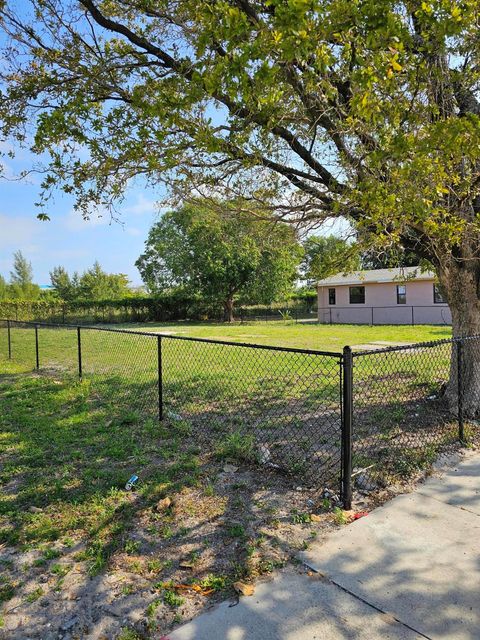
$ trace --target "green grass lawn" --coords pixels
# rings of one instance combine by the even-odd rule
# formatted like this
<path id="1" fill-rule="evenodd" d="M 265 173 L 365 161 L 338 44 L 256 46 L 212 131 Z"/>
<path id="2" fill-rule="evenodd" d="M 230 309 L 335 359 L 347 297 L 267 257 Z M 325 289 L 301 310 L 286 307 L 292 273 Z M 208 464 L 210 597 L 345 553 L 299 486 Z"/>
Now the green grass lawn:
<path id="1" fill-rule="evenodd" d="M 451 327 L 426 325 L 408 326 L 326 325 L 311 323 L 280 322 L 260 322 L 241 324 L 161 323 L 152 323 L 119 325 L 147 331 L 167 332 L 173 335 L 196 337 L 290 347 L 334 351 L 341 351 L 343 347 L 381 341 L 396 343 L 410 343 L 439 340 L 451 337 Z"/>
<path id="2" fill-rule="evenodd" d="M 84 572 L 97 573 L 116 566 L 131 566 L 157 592 L 158 616 L 168 626 L 178 619 L 168 581 L 198 580 L 228 585 L 235 579 L 270 570 L 286 559 L 260 553 L 266 535 L 253 532 L 246 534 L 250 517 L 272 527 L 270 552 L 278 547 L 279 508 L 255 493 L 264 490 L 282 505 L 290 491 L 295 497 L 281 517 L 298 517 L 298 503 L 326 488 L 339 491 L 341 448 L 341 377 L 338 357 L 161 338 L 161 351 L 164 421 L 159 423 L 158 338 L 135 334 L 81 329 L 83 380 L 79 380 L 76 328 L 38 329 L 40 372 L 35 372 L 35 333 L 33 328 L 11 327 L 12 360 L 7 360 L 7 329 L 0 327 L 0 542 L 24 550 L 35 549 L 38 557 L 24 572 L 44 572 L 60 556 L 67 563 L 62 572 L 81 562 Z M 449 373 L 450 343 L 419 349 L 367 354 L 354 359 L 354 466 L 367 468 L 375 482 L 408 476 L 433 461 L 439 446 L 455 440 L 456 426 L 445 412 L 439 393 Z M 411 327 L 260 323 L 240 325 L 182 323 L 127 325 L 132 329 L 182 336 L 339 352 L 344 345 L 427 342 L 450 337 L 450 328 L 425 326 Z M 0 602 L 19 592 L 31 608 L 36 606 L 14 567 L 7 567 L 9 574 L 0 585 Z M 179 565 L 181 552 L 191 558 L 216 556 L 213 564 L 205 563 L 195 579 Z M 135 495 L 122 490 L 131 472 L 139 472 L 142 482 Z M 239 468 L 234 483 L 225 488 L 223 465 L 227 462 Z M 160 514 L 155 504 L 167 495 L 174 499 L 175 508 Z M 51 568 L 52 589 L 62 588 L 56 562 Z M 241 548 L 231 543 L 232 537 L 241 539 Z M 128 583 L 119 596 L 135 587 Z M 219 518 L 212 533 L 211 522 Z"/>

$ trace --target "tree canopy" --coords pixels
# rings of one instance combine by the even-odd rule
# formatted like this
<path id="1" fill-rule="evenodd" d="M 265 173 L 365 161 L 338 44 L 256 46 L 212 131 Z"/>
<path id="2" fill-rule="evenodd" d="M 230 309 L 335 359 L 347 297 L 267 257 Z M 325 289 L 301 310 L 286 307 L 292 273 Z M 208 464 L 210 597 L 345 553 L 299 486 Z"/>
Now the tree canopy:
<path id="1" fill-rule="evenodd" d="M 343 215 L 359 230 L 363 243 L 386 248 L 397 244 L 434 264 L 451 308 L 455 335 L 480 334 L 480 112 L 479 91 L 480 69 L 479 0 L 226 0 L 222 2 L 199 0 L 31 0 L 31 10 L 14 0 L 4 0 L 0 7 L 1 26 L 6 34 L 0 113 L 2 135 L 51 158 L 43 178 L 41 204 L 57 184 L 75 197 L 79 209 L 88 215 L 88 206 L 116 202 L 131 179 L 140 175 L 152 184 L 167 180 L 172 190 L 210 192 L 213 187 L 225 198 L 241 193 L 281 217 L 308 223 Z"/>
<path id="2" fill-rule="evenodd" d="M 312 236 L 306 239 L 303 244 L 305 253 L 302 269 L 305 275 L 308 280 L 316 281 L 326 278 L 339 272 L 350 272 L 361 268 L 361 264 L 358 243 L 350 243 L 343 239 L 332 235 L 328 236 Z"/>
<path id="3" fill-rule="evenodd" d="M 269 303 L 290 291 L 297 276 L 302 250 L 291 227 L 283 223 L 256 219 L 253 214 L 237 210 L 235 204 L 218 203 L 214 207 L 210 202 L 183 207 L 167 213 L 150 230 L 144 253 L 136 262 L 145 283 L 152 292 L 160 292 L 177 287 L 181 287 L 193 293 L 198 293 L 210 300 L 224 304 L 226 319 L 233 320 L 234 299 L 242 296 L 251 302 Z"/>
<path id="4" fill-rule="evenodd" d="M 94 265 L 88 269 L 81 275 L 75 272 L 71 278 L 64 267 L 60 266 L 55 267 L 50 273 L 51 283 L 56 293 L 61 299 L 66 301 L 81 300 L 115 300 L 120 299 L 130 294 L 129 283 L 128 277 L 124 274 L 109 274 L 103 269 L 98 261 L 95 261 Z"/>
<path id="5" fill-rule="evenodd" d="M 5 297 L 8 297 L 27 300 L 34 300 L 38 298 L 40 294 L 40 287 L 33 282 L 33 272 L 32 265 L 19 249 L 13 256 L 13 266 L 10 275 L 10 280 L 9 285 L 2 287 L 2 283 L 0 283 L 0 290 L 3 289 Z"/>

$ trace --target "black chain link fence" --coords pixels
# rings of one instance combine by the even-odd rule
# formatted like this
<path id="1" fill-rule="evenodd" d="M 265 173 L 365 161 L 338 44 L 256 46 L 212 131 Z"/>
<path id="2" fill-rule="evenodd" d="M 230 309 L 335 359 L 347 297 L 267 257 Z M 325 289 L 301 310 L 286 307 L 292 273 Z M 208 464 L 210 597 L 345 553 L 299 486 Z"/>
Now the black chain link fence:
<path id="1" fill-rule="evenodd" d="M 476 437 L 477 425 L 466 417 L 480 401 L 480 337 L 450 340 L 352 353 L 348 346 L 341 353 L 246 344 L 115 329 L 7 321 L 0 321 L 0 357 L 54 375 L 73 375 L 89 387 L 89 401 L 122 413 L 122 419 L 158 430 L 158 438 L 168 438 L 175 433 L 182 446 L 171 454 L 180 456 L 195 446 L 209 455 L 250 465 L 280 481 L 320 496 L 326 489 L 341 495 L 346 508 L 350 507 L 353 491 L 370 492 L 411 476 L 431 464 L 435 458 Z"/>
<path id="2" fill-rule="evenodd" d="M 121 408 L 124 420 L 160 422 L 159 437 L 169 438 L 173 432 L 179 436 L 182 443 L 178 456 L 196 446 L 220 458 L 252 465 L 290 485 L 310 491 L 328 487 L 338 493 L 341 464 L 341 354 L 236 343 L 115 329 L 2 321 L 0 333 L 0 358 L 8 358 L 27 367 L 55 374 L 74 374 L 91 387 L 90 394 L 95 401 L 111 404 L 113 412 Z"/>

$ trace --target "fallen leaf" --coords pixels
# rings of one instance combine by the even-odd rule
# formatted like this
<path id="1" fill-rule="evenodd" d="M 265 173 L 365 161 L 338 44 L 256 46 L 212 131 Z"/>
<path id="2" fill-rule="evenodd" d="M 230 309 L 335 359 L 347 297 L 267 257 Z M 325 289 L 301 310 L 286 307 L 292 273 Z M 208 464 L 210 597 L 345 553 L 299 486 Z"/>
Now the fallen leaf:
<path id="1" fill-rule="evenodd" d="M 183 561 L 179 563 L 180 568 L 187 569 L 192 569 L 193 567 L 193 563 L 189 561 Z"/>
<path id="2" fill-rule="evenodd" d="M 227 473 L 235 473 L 237 470 L 238 472 L 238 467 L 231 464 L 225 464 L 224 468 L 223 466 L 223 471 Z"/>
<path id="3" fill-rule="evenodd" d="M 156 506 L 156 510 L 159 511 L 164 511 L 168 509 L 171 505 L 172 501 L 170 497 L 165 497 L 165 498 L 159 501 Z"/>
<path id="4" fill-rule="evenodd" d="M 238 581 L 233 584 L 234 589 L 240 594 L 246 596 L 251 596 L 254 594 L 255 588 L 253 585 L 243 583 L 243 582 Z"/>
<path id="5" fill-rule="evenodd" d="M 322 520 L 322 516 L 317 514 L 310 514 L 310 518 L 312 522 L 321 522 Z"/>

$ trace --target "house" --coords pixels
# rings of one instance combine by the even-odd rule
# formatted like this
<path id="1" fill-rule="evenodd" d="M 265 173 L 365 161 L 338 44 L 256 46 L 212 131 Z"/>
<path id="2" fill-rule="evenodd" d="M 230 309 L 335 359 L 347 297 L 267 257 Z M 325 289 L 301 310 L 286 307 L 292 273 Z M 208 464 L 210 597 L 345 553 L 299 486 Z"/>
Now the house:
<path id="1" fill-rule="evenodd" d="M 421 271 L 419 267 L 368 270 L 336 275 L 317 282 L 318 292 L 318 320 L 322 323 L 385 324 L 451 324 L 451 315 L 450 310 L 442 295 L 433 272 Z"/>

